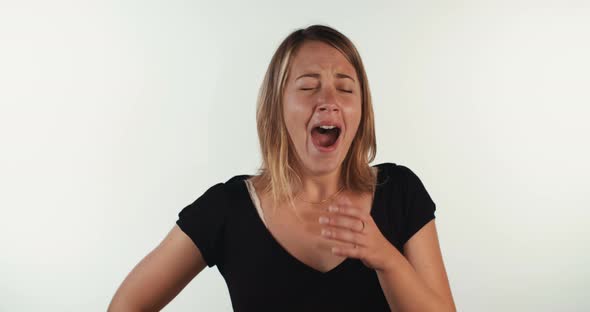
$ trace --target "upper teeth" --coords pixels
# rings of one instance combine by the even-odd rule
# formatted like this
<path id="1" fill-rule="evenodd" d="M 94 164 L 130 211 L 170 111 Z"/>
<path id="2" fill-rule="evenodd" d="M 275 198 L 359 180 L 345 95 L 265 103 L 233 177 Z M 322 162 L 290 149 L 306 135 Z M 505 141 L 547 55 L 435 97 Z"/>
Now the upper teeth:
<path id="1" fill-rule="evenodd" d="M 333 126 L 329 126 L 324 125 L 320 126 L 320 128 L 325 129 L 332 129 L 336 127 L 332 125 Z"/>

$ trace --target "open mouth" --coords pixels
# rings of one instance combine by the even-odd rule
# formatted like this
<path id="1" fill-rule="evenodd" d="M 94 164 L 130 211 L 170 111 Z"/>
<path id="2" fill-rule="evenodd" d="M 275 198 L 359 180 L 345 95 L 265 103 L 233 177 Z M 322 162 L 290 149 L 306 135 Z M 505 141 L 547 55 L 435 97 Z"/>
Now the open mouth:
<path id="1" fill-rule="evenodd" d="M 329 151 L 333 150 L 336 146 L 341 132 L 340 128 L 336 126 L 319 126 L 312 129 L 311 134 L 312 141 L 315 146 L 322 151 Z"/>

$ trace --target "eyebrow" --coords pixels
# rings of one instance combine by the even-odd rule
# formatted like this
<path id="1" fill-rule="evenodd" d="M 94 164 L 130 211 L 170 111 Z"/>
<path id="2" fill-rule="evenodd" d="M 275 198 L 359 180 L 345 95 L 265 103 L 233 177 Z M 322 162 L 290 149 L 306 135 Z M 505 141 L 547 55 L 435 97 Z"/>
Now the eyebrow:
<path id="1" fill-rule="evenodd" d="M 296 80 L 297 80 L 304 77 L 308 77 L 319 78 L 320 76 L 320 74 L 316 73 L 307 73 L 305 74 L 304 74 L 295 79 Z M 338 78 L 346 78 L 350 79 L 354 82 L 356 82 L 353 78 L 345 74 L 341 73 L 336 73 L 335 77 L 336 76 Z"/>

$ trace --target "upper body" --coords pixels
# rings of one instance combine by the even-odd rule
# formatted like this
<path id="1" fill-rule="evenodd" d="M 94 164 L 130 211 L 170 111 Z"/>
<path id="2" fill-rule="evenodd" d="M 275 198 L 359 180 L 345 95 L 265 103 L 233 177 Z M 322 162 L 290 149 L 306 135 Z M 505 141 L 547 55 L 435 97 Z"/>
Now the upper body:
<path id="1" fill-rule="evenodd" d="M 256 118 L 262 161 L 257 175 L 239 175 L 214 185 L 179 213 L 177 224 L 159 246 L 134 269 L 119 288 L 112 302 L 124 302 L 126 297 L 146 310 L 158 310 L 164 306 L 207 265 L 216 265 L 226 281 L 235 311 L 331 311 L 384 311 L 389 309 L 399 311 L 429 310 L 454 311 L 454 306 L 434 226 L 434 204 L 419 179 L 409 168 L 389 163 L 370 166 L 376 154 L 376 139 L 373 111 L 368 81 L 360 55 L 349 39 L 330 27 L 315 25 L 291 33 L 280 45 L 269 64 L 259 95 Z M 144 282 L 153 285 L 146 290 L 141 288 Z"/>
<path id="2" fill-rule="evenodd" d="M 390 311 L 389 307 L 374 270 L 367 267 L 357 259 L 332 255 L 329 251 L 329 240 L 318 235 L 321 225 L 316 221 L 324 209 L 317 207 L 302 212 L 302 223 L 286 209 L 274 214 L 269 206 L 264 205 L 270 201 L 258 195 L 259 191 L 249 192 L 248 183 L 253 177 L 249 175 L 237 175 L 222 183 L 215 184 L 195 201 L 180 211 L 177 225 L 190 237 L 201 252 L 208 266 L 216 266 L 227 283 L 234 311 Z M 356 198 L 363 209 L 372 216 L 379 229 L 391 244 L 401 253 L 405 243 L 426 224 L 434 219 L 435 205 L 418 177 L 407 167 L 389 162 L 373 166 L 378 170 L 378 184 L 374 196 Z M 257 206 L 263 210 L 257 213 Z"/>

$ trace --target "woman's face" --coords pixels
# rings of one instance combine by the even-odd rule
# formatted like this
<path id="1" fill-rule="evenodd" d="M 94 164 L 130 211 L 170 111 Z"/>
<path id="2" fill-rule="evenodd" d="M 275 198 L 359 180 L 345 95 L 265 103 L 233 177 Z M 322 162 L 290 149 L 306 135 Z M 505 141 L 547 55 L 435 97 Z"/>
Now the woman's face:
<path id="1" fill-rule="evenodd" d="M 325 43 L 317 41 L 307 41 L 302 44 L 292 60 L 291 67 L 283 95 L 284 110 L 284 117 L 287 129 L 296 151 L 307 174 L 316 175 L 329 173 L 338 169 L 346 156 L 353 139 L 357 131 L 361 118 L 361 93 L 359 81 L 354 68 L 338 50 Z"/>

